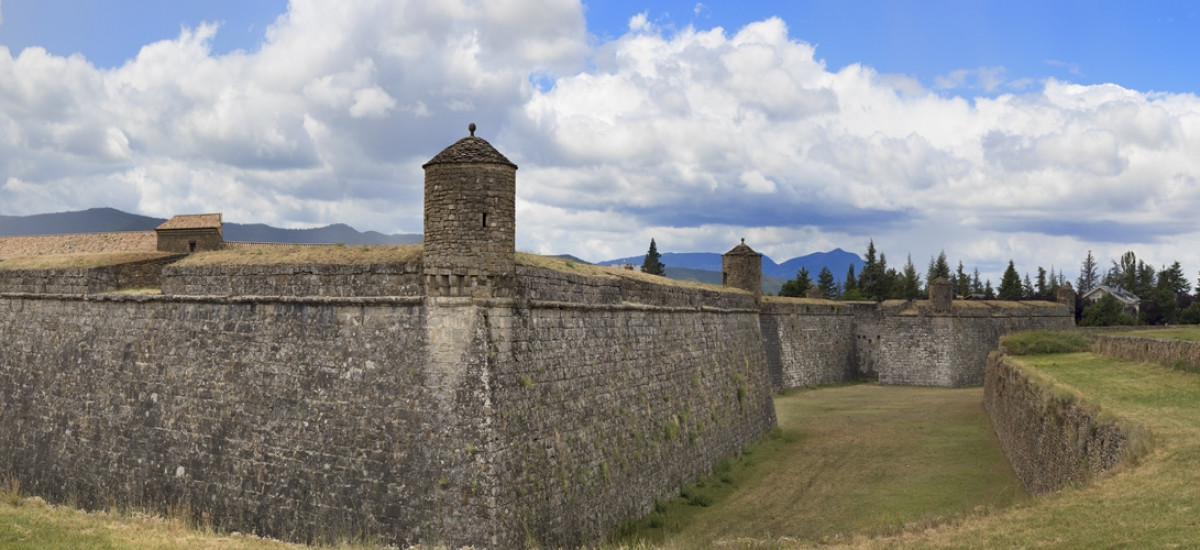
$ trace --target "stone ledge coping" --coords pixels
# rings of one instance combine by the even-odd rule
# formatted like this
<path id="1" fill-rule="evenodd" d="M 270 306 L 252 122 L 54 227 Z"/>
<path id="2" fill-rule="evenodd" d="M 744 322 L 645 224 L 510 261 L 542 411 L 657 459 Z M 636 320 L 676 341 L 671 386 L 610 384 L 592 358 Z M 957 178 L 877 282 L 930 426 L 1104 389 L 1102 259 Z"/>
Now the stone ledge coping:
<path id="1" fill-rule="evenodd" d="M 759 313 L 759 309 L 749 308 L 721 308 L 709 306 L 662 306 L 636 303 L 606 304 L 593 304 L 573 302 L 530 300 L 527 307 L 534 309 L 555 309 L 588 310 L 675 312 L 698 312 L 755 314 Z"/>
<path id="2" fill-rule="evenodd" d="M 173 303 L 222 303 L 231 304 L 254 303 L 275 303 L 325 305 L 425 305 L 425 297 L 393 296 L 358 297 L 312 296 L 229 296 L 134 294 L 102 294 L 76 295 L 28 293 L 0 293 L 0 299 L 49 300 L 85 302 L 121 302 L 144 303 L 152 302 Z"/>

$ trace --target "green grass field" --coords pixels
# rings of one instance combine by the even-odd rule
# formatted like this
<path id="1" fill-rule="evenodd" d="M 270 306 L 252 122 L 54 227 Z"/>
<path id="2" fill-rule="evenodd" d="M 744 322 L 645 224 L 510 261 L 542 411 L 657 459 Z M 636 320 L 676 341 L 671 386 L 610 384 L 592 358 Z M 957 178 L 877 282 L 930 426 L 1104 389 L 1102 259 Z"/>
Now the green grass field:
<path id="1" fill-rule="evenodd" d="M 1164 339 L 1191 341 L 1200 341 L 1200 326 L 1196 325 L 1190 325 L 1181 327 L 1155 328 L 1133 330 L 1126 332 L 1113 332 L 1112 335 L 1117 336 L 1129 336 Z"/>
<path id="2" fill-rule="evenodd" d="M 865 384 L 795 392 L 775 399 L 781 429 L 770 439 L 748 449 L 748 453 L 687 492 L 712 496 L 712 505 L 699 507 L 682 496 L 640 522 L 635 530 L 611 541 L 610 546 L 656 546 L 676 548 L 777 545 L 788 542 L 827 543 L 846 539 L 853 534 L 885 535 L 899 532 L 911 525 L 937 525 L 953 519 L 1009 506 L 1028 499 L 999 448 L 982 407 L 982 388 L 957 389 L 890 387 Z"/>

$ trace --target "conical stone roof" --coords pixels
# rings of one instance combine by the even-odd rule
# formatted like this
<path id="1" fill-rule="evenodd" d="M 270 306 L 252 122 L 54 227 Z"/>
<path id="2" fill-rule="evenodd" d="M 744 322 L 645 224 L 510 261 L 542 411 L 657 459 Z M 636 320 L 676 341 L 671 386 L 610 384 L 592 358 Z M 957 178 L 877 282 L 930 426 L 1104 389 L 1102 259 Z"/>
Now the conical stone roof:
<path id="1" fill-rule="evenodd" d="M 729 251 L 724 255 L 752 255 L 757 256 L 760 255 L 744 243 L 744 238 L 741 243 Z"/>
<path id="2" fill-rule="evenodd" d="M 439 153 L 423 166 L 423 168 L 437 164 L 465 164 L 469 163 L 504 164 L 517 168 L 517 166 L 499 152 L 485 140 L 474 136 L 474 123 L 470 128 L 472 135 L 461 139 Z"/>

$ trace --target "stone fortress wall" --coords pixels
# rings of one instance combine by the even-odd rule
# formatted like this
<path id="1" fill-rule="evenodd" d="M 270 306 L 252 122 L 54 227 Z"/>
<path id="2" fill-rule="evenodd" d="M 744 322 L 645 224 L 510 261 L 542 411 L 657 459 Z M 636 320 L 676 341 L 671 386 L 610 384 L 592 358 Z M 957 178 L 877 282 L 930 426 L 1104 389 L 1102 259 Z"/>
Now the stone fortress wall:
<path id="1" fill-rule="evenodd" d="M 348 533 L 376 536 L 387 542 L 514 547 L 534 541 L 548 548 L 593 543 L 622 521 L 643 514 L 775 426 L 772 391 L 873 376 L 883 383 L 957 386 L 982 383 L 981 350 L 993 348 L 1000 334 L 1026 328 L 1065 328 L 1073 324 L 1069 309 L 1051 304 L 843 303 L 761 298 L 761 257 L 742 242 L 725 260 L 727 289 L 666 285 L 624 275 L 586 275 L 516 264 L 511 244 L 516 166 L 474 135 L 447 148 L 426 165 L 426 198 L 443 205 L 426 213 L 425 252 L 419 261 L 378 265 L 156 266 L 161 295 L 98 294 L 73 281 L 102 273 L 96 270 L 12 272 L 0 276 L 0 476 L 11 475 L 31 494 L 90 507 L 119 503 L 156 509 L 187 508 L 224 528 L 296 540 Z M 189 224 L 220 235 L 206 214 Z"/>
<path id="2" fill-rule="evenodd" d="M 523 267 L 516 301 L 498 306 L 464 298 L 430 307 L 423 296 L 345 297 L 263 295 L 280 288 L 273 272 L 242 272 L 247 296 L 5 294 L 0 300 L 0 439 L 0 472 L 15 476 L 29 493 L 90 508 L 120 501 L 159 510 L 184 505 L 225 528 L 303 541 L 333 532 L 376 534 L 393 543 L 436 542 L 504 547 L 523 544 L 527 535 L 552 546 L 594 542 L 622 520 L 642 514 L 775 425 L 753 298 L 746 293 L 674 288 L 647 304 L 625 299 L 650 294 L 646 285 Z M 204 268 L 174 268 L 176 277 L 203 278 Z"/>
<path id="3" fill-rule="evenodd" d="M 861 378 L 877 380 L 880 384 L 956 387 L 982 385 L 987 355 L 1005 334 L 1029 330 L 1065 330 L 1074 328 L 1073 314 L 1069 306 L 1047 302 L 955 301 L 946 309 L 934 308 L 929 300 L 891 301 L 879 304 L 867 302 L 838 302 L 829 300 L 768 298 L 763 303 L 760 319 L 772 382 L 776 390 L 843 382 Z"/>

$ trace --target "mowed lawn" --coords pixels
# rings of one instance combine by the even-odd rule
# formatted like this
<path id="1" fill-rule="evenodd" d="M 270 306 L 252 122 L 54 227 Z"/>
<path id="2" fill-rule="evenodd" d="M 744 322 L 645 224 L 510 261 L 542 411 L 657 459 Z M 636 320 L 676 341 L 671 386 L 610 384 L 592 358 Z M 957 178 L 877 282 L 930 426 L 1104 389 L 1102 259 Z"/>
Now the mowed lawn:
<path id="1" fill-rule="evenodd" d="M 624 546 L 680 548 L 995 548 L 1200 548 L 1200 375 L 1153 364 L 1124 362 L 1087 353 L 1029 355 L 1017 359 L 1061 395 L 1069 394 L 1106 418 L 1137 430 L 1150 443 L 1150 452 L 1092 481 L 1037 498 L 1026 497 L 1016 485 L 980 409 L 981 389 L 949 390 L 860 386 L 816 390 L 776 398 L 784 435 L 763 443 L 749 458 L 766 454 L 771 458 L 746 469 L 741 485 L 707 507 L 681 505 L 682 498 L 660 513 L 662 527 L 647 528 L 645 519 L 633 535 L 646 538 L 643 543 L 622 539 Z M 705 488 L 729 485 L 705 479 Z M 789 442 L 787 435 L 792 429 L 799 435 Z"/>
<path id="2" fill-rule="evenodd" d="M 983 514 L 1029 500 L 1001 450 L 982 406 L 982 388 L 955 389 L 898 387 L 863 384 L 793 392 L 775 398 L 780 430 L 770 439 L 747 449 L 747 454 L 705 480 L 610 542 L 610 546 L 685 548 L 724 547 L 771 547 L 844 541 L 855 535 L 878 536 L 898 533 L 910 528 L 938 525 L 967 516 Z M 712 502 L 702 507 L 704 499 L 687 498 L 709 494 Z"/>

